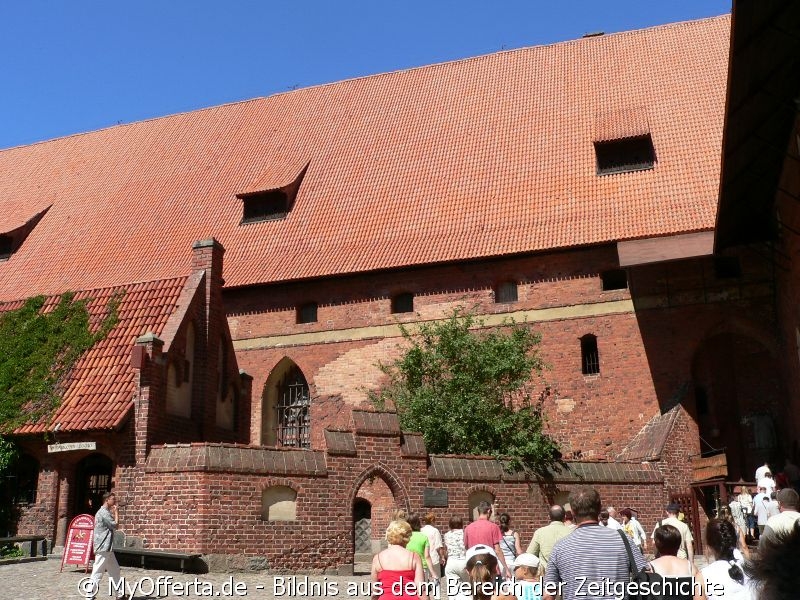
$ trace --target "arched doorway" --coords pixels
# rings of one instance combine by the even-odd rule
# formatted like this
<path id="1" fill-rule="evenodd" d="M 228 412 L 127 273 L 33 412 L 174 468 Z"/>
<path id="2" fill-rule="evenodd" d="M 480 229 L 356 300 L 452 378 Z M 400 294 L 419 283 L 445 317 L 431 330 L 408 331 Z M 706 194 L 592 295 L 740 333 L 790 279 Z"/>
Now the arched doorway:
<path id="1" fill-rule="evenodd" d="M 754 477 L 755 469 L 766 460 L 776 460 L 781 453 L 780 442 L 780 422 L 785 419 L 783 395 L 776 359 L 766 347 L 751 337 L 733 333 L 722 333 L 709 338 L 699 347 L 693 359 L 692 370 L 694 389 L 694 414 L 699 430 L 701 453 L 707 456 L 723 450 L 727 456 L 728 481 L 735 481 L 741 478 L 750 482 Z"/>
<path id="2" fill-rule="evenodd" d="M 372 554 L 372 530 L 371 525 L 372 507 L 371 503 L 363 498 L 356 498 L 353 507 L 353 516 L 352 514 L 353 523 L 354 551 L 356 555 L 365 553 Z M 355 562 L 360 562 L 357 558 Z"/>
<path id="3" fill-rule="evenodd" d="M 310 448 L 310 392 L 308 383 L 302 371 L 291 359 L 284 358 L 274 368 L 266 382 L 262 398 L 262 416 L 261 445 Z"/>
<path id="4" fill-rule="evenodd" d="M 407 494 L 398 478 L 388 470 L 379 465 L 366 471 L 356 479 L 352 494 L 352 526 L 353 536 L 354 566 L 358 571 L 367 570 L 374 554 L 387 546 L 384 533 L 398 509 L 408 510 Z M 369 539 L 364 535 L 368 517 Z"/>
<path id="5" fill-rule="evenodd" d="M 111 459 L 101 453 L 94 453 L 81 460 L 77 465 L 76 476 L 75 514 L 95 514 L 102 504 L 102 497 L 104 493 L 111 491 L 112 486 L 113 466 Z"/>

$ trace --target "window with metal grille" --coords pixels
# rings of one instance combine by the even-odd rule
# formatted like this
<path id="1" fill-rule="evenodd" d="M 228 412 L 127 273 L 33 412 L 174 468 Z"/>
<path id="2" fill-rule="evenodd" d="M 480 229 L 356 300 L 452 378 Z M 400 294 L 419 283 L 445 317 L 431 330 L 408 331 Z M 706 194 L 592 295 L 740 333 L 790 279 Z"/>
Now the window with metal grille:
<path id="1" fill-rule="evenodd" d="M 412 293 L 401 293 L 392 298 L 391 305 L 391 313 L 409 313 L 414 311 L 414 297 Z"/>
<path id="2" fill-rule="evenodd" d="M 518 284 L 514 281 L 505 281 L 507 282 L 502 282 L 496 286 L 495 293 L 495 303 L 510 303 L 518 301 Z"/>
<path id="3" fill-rule="evenodd" d="M 594 143 L 597 162 L 597 174 L 602 175 L 650 169 L 654 168 L 655 158 L 655 153 L 650 135 Z"/>
<path id="4" fill-rule="evenodd" d="M 277 441 L 279 445 L 290 447 L 310 448 L 310 420 L 309 416 L 310 400 L 309 388 L 305 378 L 299 368 L 295 367 L 290 368 L 278 385 L 277 412 Z"/>
<path id="5" fill-rule="evenodd" d="M 599 374 L 600 370 L 599 363 L 599 355 L 596 335 L 588 334 L 580 338 L 581 345 L 582 371 L 583 375 L 592 375 Z"/>
<path id="6" fill-rule="evenodd" d="M 714 271 L 716 279 L 731 279 L 741 277 L 741 265 L 738 257 L 714 257 Z"/>
<path id="7" fill-rule="evenodd" d="M 301 306 L 297 309 L 297 323 L 300 324 L 317 322 L 317 311 L 318 307 L 317 303 L 308 303 Z"/>
<path id="8" fill-rule="evenodd" d="M 620 290 L 627 289 L 628 286 L 626 270 L 620 269 L 612 270 L 601 272 L 602 290 L 605 291 Z"/>
<path id="9" fill-rule="evenodd" d="M 0 260 L 5 260 L 9 258 L 13 252 L 13 237 L 6 235 L 0 235 Z"/>
<path id="10" fill-rule="evenodd" d="M 289 211 L 289 199 L 285 191 L 281 190 L 270 190 L 268 191 L 254 193 L 246 196 L 242 196 L 243 206 L 243 217 L 241 221 L 242 224 L 285 218 Z"/>

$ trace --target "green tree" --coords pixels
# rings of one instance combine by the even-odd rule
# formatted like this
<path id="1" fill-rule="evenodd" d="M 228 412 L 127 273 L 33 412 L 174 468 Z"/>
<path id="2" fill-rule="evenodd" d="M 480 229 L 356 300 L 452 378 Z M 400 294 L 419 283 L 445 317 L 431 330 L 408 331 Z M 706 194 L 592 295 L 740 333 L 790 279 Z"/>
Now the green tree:
<path id="1" fill-rule="evenodd" d="M 414 331 L 401 326 L 402 334 L 409 347 L 399 359 L 380 367 L 388 377 L 388 383 L 371 397 L 379 409 L 391 404 L 397 409 L 402 429 L 421 432 L 430 453 L 489 455 L 501 459 L 510 471 L 524 470 L 533 473 L 548 473 L 560 459 L 558 444 L 543 431 L 544 419 L 542 408 L 544 394 L 531 398 L 532 376 L 540 377 L 545 366 L 538 352 L 541 337 L 525 325 L 508 320 L 502 328 L 485 329 L 483 321 L 477 320 L 474 315 L 458 308 L 446 320 L 421 325 Z"/>

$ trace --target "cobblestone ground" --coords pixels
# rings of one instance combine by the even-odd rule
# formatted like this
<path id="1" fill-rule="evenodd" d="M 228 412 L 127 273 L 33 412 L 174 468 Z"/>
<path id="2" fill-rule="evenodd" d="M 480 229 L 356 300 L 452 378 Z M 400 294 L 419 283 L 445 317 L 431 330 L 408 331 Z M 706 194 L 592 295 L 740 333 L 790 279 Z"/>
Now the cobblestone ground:
<path id="1" fill-rule="evenodd" d="M 244 598 L 256 600 L 272 600 L 278 598 L 338 598 L 343 600 L 368 597 L 368 587 L 360 594 L 358 587 L 368 585 L 369 577 L 365 575 L 345 576 L 279 576 L 256 573 L 223 574 L 213 573 L 198 575 L 122 567 L 121 572 L 126 584 L 135 590 L 133 596 L 134 600 L 152 600 L 156 598 Z M 87 575 L 82 571 L 69 566 L 59 573 L 60 558 L 51 558 L 47 561 L 5 565 L 0 566 L 0 599 L 5 600 L 77 600 L 87 597 L 79 591 L 80 582 Z M 97 598 L 101 600 L 114 597 L 108 593 L 108 578 L 104 575 Z M 178 588 L 179 583 L 186 583 L 183 589 Z M 163 586 L 151 588 L 159 584 L 159 576 Z M 167 585 L 165 577 L 172 577 Z M 303 585 L 309 586 L 310 590 L 302 589 Z"/>

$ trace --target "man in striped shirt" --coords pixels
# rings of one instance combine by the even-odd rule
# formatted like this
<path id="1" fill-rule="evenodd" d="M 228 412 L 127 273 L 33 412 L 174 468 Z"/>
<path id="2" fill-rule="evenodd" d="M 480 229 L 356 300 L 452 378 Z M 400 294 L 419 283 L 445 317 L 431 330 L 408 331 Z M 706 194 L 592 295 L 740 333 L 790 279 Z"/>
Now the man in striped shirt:
<path id="1" fill-rule="evenodd" d="M 572 600 L 589 597 L 595 600 L 615 600 L 624 594 L 624 586 L 630 581 L 630 568 L 628 554 L 619 531 L 598 525 L 598 518 L 601 508 L 601 500 L 597 491 L 590 487 L 581 487 L 570 493 L 569 500 L 577 525 L 573 532 L 556 543 L 550 556 L 544 579 L 544 600 L 554 600 L 557 588 L 563 593 L 563 600 Z M 633 552 L 636 571 L 640 571 L 647 564 L 640 552 Z"/>

